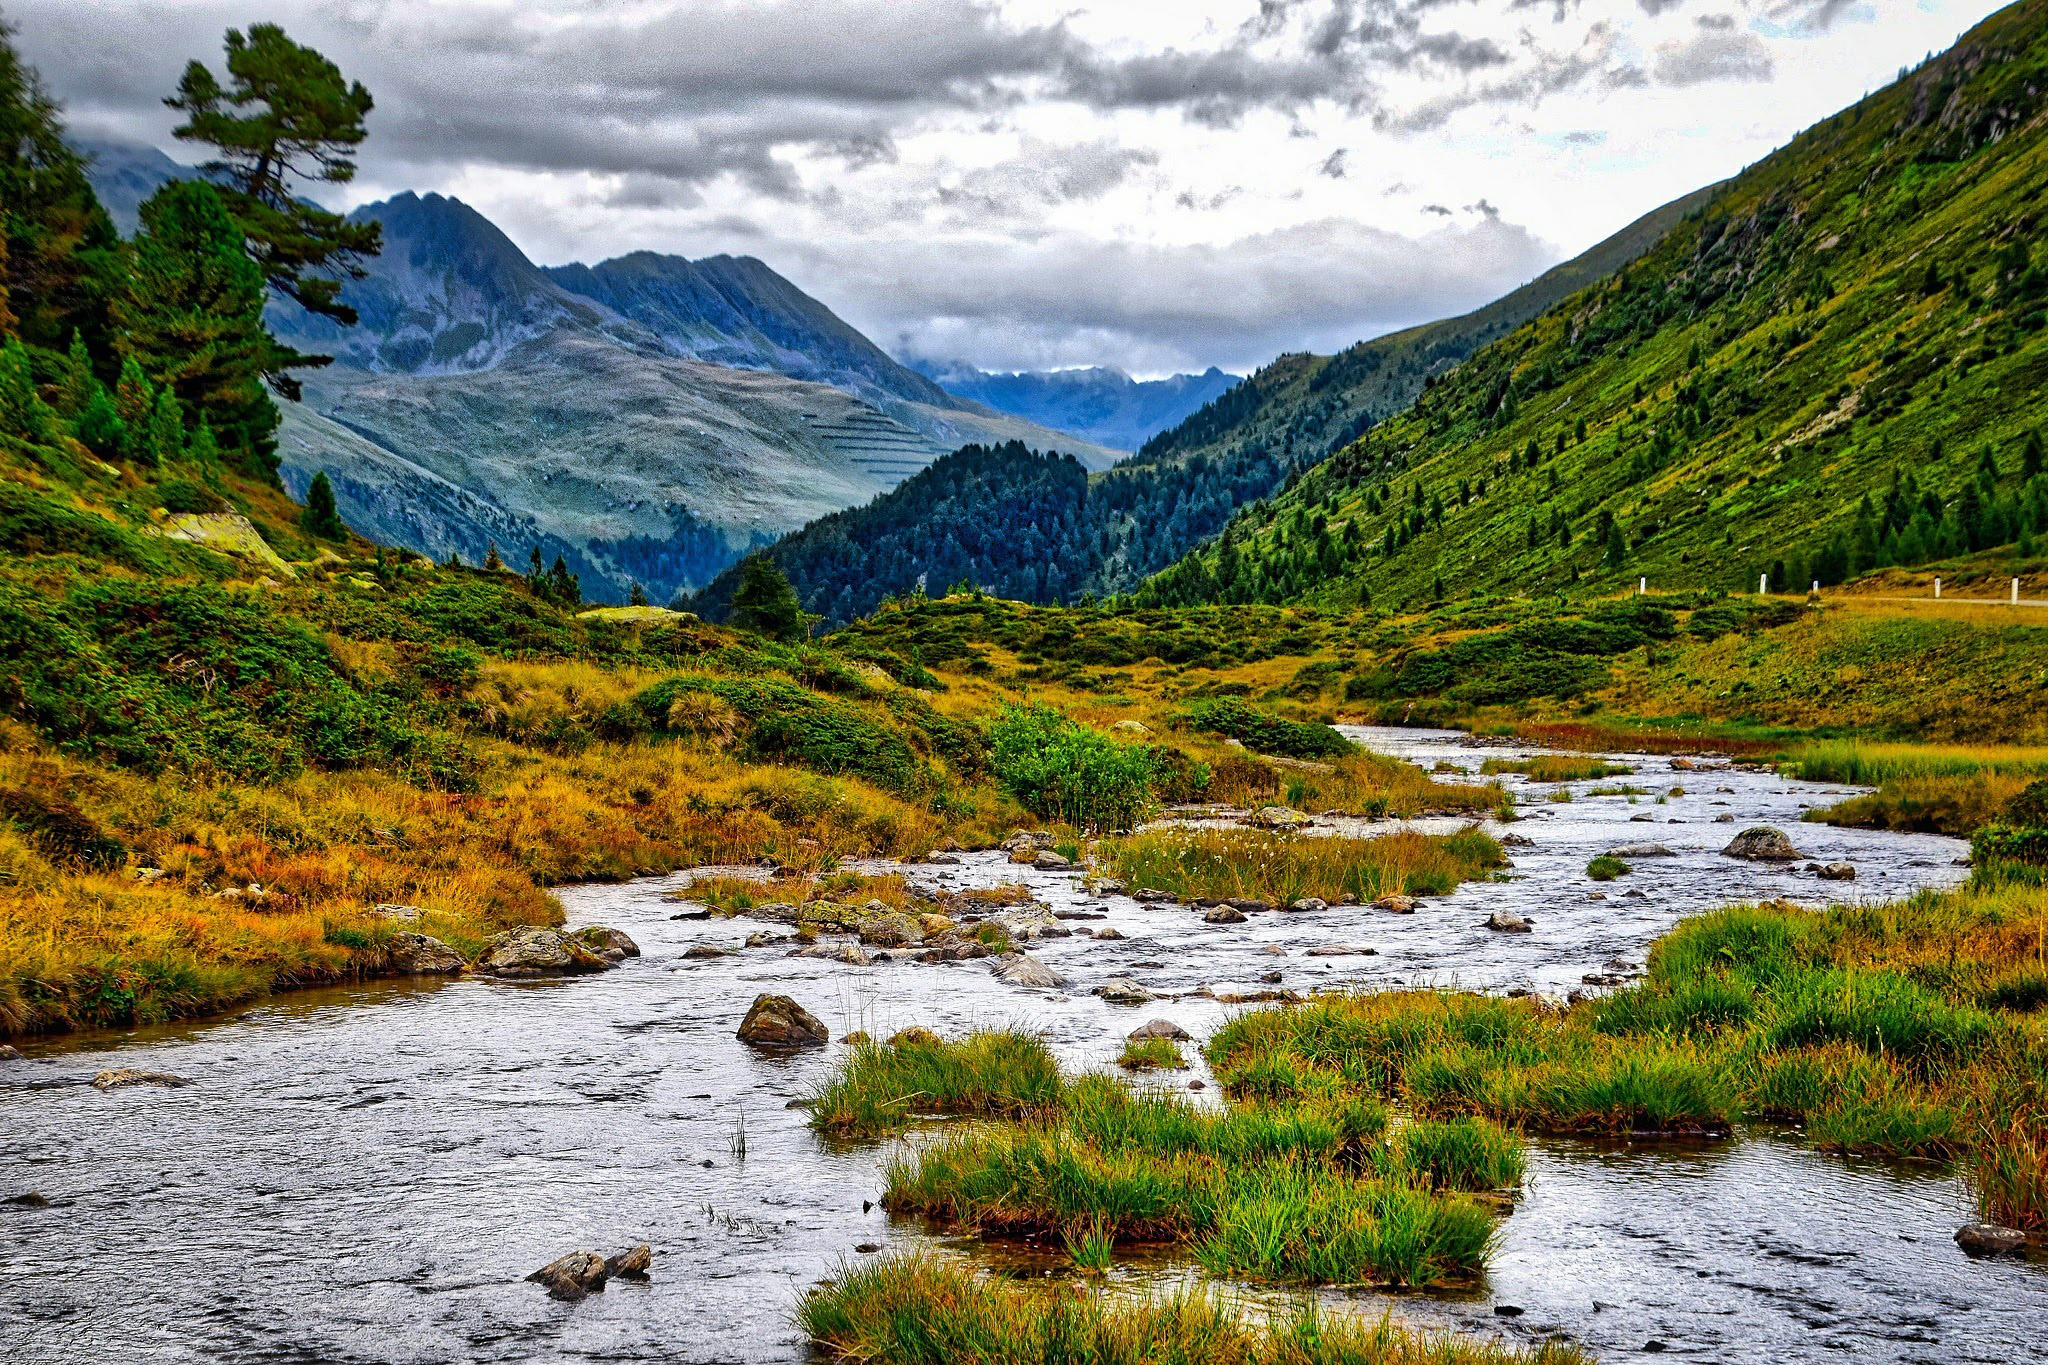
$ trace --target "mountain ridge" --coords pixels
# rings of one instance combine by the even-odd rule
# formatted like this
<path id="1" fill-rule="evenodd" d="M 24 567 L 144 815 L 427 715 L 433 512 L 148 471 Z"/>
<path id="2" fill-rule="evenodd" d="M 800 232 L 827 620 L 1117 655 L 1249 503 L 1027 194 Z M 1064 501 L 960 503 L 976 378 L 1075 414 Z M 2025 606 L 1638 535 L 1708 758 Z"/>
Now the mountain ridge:
<path id="1" fill-rule="evenodd" d="M 1175 426 L 1242 378 L 1212 366 L 1201 374 L 1184 373 L 1153 380 L 1137 380 L 1120 370 L 1104 366 L 1040 371 L 988 372 L 961 362 L 912 361 L 910 366 L 956 396 L 1063 431 L 1070 431 L 1108 447 L 1133 453 L 1153 436 Z"/>

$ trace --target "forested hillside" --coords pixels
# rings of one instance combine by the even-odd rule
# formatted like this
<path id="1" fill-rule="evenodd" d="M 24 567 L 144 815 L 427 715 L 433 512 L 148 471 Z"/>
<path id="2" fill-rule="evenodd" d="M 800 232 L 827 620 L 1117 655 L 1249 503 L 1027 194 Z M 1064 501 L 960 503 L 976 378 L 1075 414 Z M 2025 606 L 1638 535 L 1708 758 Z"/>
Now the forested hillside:
<path id="1" fill-rule="evenodd" d="M 914 477 L 864 507 L 822 519 L 784 538 L 771 549 L 809 609 L 834 625 L 855 618 L 924 577 L 931 588 L 968 579 L 988 590 L 1038 603 L 1124 593 L 1218 533 L 1240 508 L 1262 498 L 1416 398 L 1426 382 L 1572 292 L 1635 259 L 1710 191 L 1702 191 L 1663 207 L 1492 304 L 1469 314 L 1363 342 L 1336 356 L 1286 355 L 1216 398 L 1176 427 L 1148 441 L 1137 455 L 1048 503 L 1029 494 L 1045 471 L 1037 457 L 973 455 L 964 463 L 993 478 L 1012 466 L 1024 483 L 962 498 L 956 469 Z M 692 606 L 716 614 L 734 589 L 733 569 L 698 594 Z M 983 522 L 979 516 L 995 506 L 1004 512 L 1001 522 Z"/>
<path id="2" fill-rule="evenodd" d="M 1949 50 L 1742 173 L 1630 268 L 1573 296 L 1438 381 L 1407 413 L 1377 428 L 1140 591 L 1144 603 L 1310 599 L 1397 605 L 1477 591 L 1556 590 L 1588 578 L 1612 587 L 1646 575 L 1655 587 L 1755 587 L 1761 573 L 1780 589 L 2007 544 L 2024 557 L 2048 524 L 2040 397 L 2048 380 L 2048 274 L 2035 260 L 2048 167 L 2042 112 L 2048 97 L 2048 4 L 2031 0 L 1990 17 Z"/>

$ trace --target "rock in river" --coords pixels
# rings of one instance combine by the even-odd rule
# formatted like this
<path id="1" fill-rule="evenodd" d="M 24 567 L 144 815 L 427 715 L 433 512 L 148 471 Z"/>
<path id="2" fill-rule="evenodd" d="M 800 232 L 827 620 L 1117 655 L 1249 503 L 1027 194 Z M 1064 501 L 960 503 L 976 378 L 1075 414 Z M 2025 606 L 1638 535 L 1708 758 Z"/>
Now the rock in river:
<path id="1" fill-rule="evenodd" d="M 1203 917 L 1206 923 L 1222 925 L 1227 924 L 1237 924 L 1246 922 L 1246 914 L 1227 904 L 1213 907 L 1206 912 Z"/>
<path id="2" fill-rule="evenodd" d="M 738 1030 L 737 1037 L 743 1042 L 770 1047 L 817 1046 L 829 1042 L 829 1031 L 817 1018 L 789 996 L 762 993 L 754 1000 Z"/>
<path id="3" fill-rule="evenodd" d="M 1485 927 L 1498 932 L 1517 933 L 1527 933 L 1532 931 L 1532 924 L 1525 919 L 1509 912 L 1496 911 L 1491 914 L 1485 922 Z"/>
<path id="4" fill-rule="evenodd" d="M 641 956 L 641 951 L 633 940 L 621 931 L 607 927 L 593 925 L 573 932 L 571 936 L 579 943 L 610 963 L 615 964 L 627 958 Z"/>
<path id="5" fill-rule="evenodd" d="M 992 965 L 993 974 L 1000 980 L 1012 985 L 1034 988 L 1051 989 L 1067 984 L 1066 979 L 1029 954 L 1021 952 L 998 957 Z"/>
<path id="6" fill-rule="evenodd" d="M 1095 989 L 1093 993 L 1107 1003 L 1115 1005 L 1139 1005 L 1159 998 L 1156 994 L 1128 978 L 1115 977 Z"/>
<path id="7" fill-rule="evenodd" d="M 1725 856 L 1754 861 L 1791 861 L 1801 857 L 1782 830 L 1766 826 L 1757 826 L 1742 831 L 1721 851 Z"/>
<path id="8" fill-rule="evenodd" d="M 620 1278 L 643 1280 L 648 1279 L 651 1266 L 651 1245 L 641 1244 L 605 1259 L 605 1267 L 609 1275 Z"/>
<path id="9" fill-rule="evenodd" d="M 528 1276 L 527 1280 L 542 1284 L 555 1299 L 567 1301 L 580 1300 L 592 1292 L 602 1291 L 609 1273 L 605 1259 L 595 1252 L 583 1251 L 561 1257 Z"/>
<path id="10" fill-rule="evenodd" d="M 1834 862 L 1816 868 L 1816 874 L 1820 879 L 1839 881 L 1852 881 L 1856 879 L 1857 873 L 1854 866 L 1845 862 Z"/>
<path id="11" fill-rule="evenodd" d="M 1955 1241 L 1966 1252 L 1979 1255 L 2002 1255 L 2017 1252 L 2027 1244 L 2027 1234 L 2020 1230 L 1992 1224 L 1979 1223 L 1964 1226 L 1955 1233 Z"/>
<path id="12" fill-rule="evenodd" d="M 1415 898 L 1402 894 L 1391 894 L 1379 898 L 1370 903 L 1373 908 L 1396 914 L 1409 914 L 1414 912 L 1416 908 Z"/>
<path id="13" fill-rule="evenodd" d="M 1176 1041 L 1190 1040 L 1191 1034 L 1169 1020 L 1154 1018 L 1127 1035 L 1127 1041 L 1138 1042 L 1154 1039 L 1166 1039 Z"/>
<path id="14" fill-rule="evenodd" d="M 493 939 L 475 965 L 478 972 L 509 978 L 545 977 L 603 971 L 614 964 L 579 939 L 550 928 L 531 926 L 506 931 Z"/>
<path id="15" fill-rule="evenodd" d="M 1327 909 L 1327 902 L 1319 898 L 1311 897 L 1304 897 L 1287 904 L 1286 909 L 1292 912 L 1315 912 Z"/>
<path id="16" fill-rule="evenodd" d="M 787 956 L 843 962 L 849 965 L 864 966 L 870 965 L 873 960 L 869 954 L 856 943 L 849 942 L 819 943 L 794 950 Z"/>
<path id="17" fill-rule="evenodd" d="M 1677 856 L 1667 846 L 1654 843 L 1637 843 L 1618 846 L 1607 851 L 1603 856 L 1620 860 L 1669 857 Z"/>
<path id="18" fill-rule="evenodd" d="M 400 932 L 392 935 L 386 944 L 387 960 L 392 971 L 400 974 L 417 975 L 448 974 L 462 971 L 467 964 L 462 954 L 442 940 L 414 932 Z"/>
<path id="19" fill-rule="evenodd" d="M 167 1073 L 128 1068 L 102 1071 L 96 1074 L 91 1083 L 94 1088 L 105 1090 L 138 1086 L 150 1086 L 166 1088 L 184 1087 L 193 1084 L 192 1080 Z"/>

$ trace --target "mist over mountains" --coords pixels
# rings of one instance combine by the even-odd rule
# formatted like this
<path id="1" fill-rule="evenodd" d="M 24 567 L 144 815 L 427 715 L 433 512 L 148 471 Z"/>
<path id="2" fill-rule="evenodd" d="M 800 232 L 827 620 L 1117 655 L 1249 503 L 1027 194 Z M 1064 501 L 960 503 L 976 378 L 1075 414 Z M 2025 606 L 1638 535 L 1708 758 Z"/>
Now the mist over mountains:
<path id="1" fill-rule="evenodd" d="M 1149 439 L 1173 427 L 1243 379 L 1213 366 L 1201 374 L 1178 374 L 1155 380 L 1138 381 L 1119 370 L 1101 367 L 1007 373 L 984 371 L 962 363 L 913 360 L 910 365 L 952 394 L 1118 450 L 1135 452 Z"/>

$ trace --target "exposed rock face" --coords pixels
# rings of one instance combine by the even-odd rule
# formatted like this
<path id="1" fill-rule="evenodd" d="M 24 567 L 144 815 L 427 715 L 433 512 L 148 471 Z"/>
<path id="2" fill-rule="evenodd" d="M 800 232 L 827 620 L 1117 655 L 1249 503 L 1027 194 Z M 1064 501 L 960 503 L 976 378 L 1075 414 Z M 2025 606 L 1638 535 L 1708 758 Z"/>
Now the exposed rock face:
<path id="1" fill-rule="evenodd" d="M 1068 983 L 1064 977 L 1027 953 L 1003 955 L 995 961 L 992 969 L 995 976 L 1006 983 L 1023 987 L 1049 989 L 1063 986 Z"/>
<path id="2" fill-rule="evenodd" d="M 1747 829 L 1738 834 L 1721 852 L 1726 856 L 1753 861 L 1792 861 L 1801 857 L 1782 831 L 1772 827 L 1759 826 Z"/>
<path id="3" fill-rule="evenodd" d="M 528 978 L 590 973 L 604 970 L 613 964 L 581 941 L 554 929 L 542 927 L 524 927 L 505 932 L 493 939 L 475 965 L 477 972 L 508 978 Z"/>
<path id="4" fill-rule="evenodd" d="M 467 964 L 461 953 L 438 938 L 412 932 L 393 934 L 386 944 L 387 960 L 392 971 L 403 974 L 418 975 L 449 974 L 462 971 Z"/>
<path id="5" fill-rule="evenodd" d="M 829 1031 L 816 1017 L 788 996 L 762 993 L 754 1000 L 736 1034 L 741 1041 L 761 1046 L 780 1047 L 815 1046 L 829 1042 Z"/>
<path id="6" fill-rule="evenodd" d="M 1138 1042 L 1161 1038 L 1176 1041 L 1185 1041 L 1190 1039 L 1191 1035 L 1179 1026 L 1167 1020 L 1154 1018 L 1127 1035 L 1127 1041 Z"/>
<path id="7" fill-rule="evenodd" d="M 602 1291 L 609 1274 L 605 1259 L 597 1253 L 585 1251 L 572 1253 L 560 1258 L 528 1276 L 527 1280 L 542 1284 L 553 1298 L 566 1301 L 580 1300 L 593 1292 Z"/>
<path id="8" fill-rule="evenodd" d="M 1497 911 L 1489 915 L 1484 926 L 1492 931 L 1511 933 L 1530 933 L 1533 927 L 1530 922 L 1509 912 Z"/>
<path id="9" fill-rule="evenodd" d="M 1955 1241 L 1964 1251 L 1978 1255 L 2006 1255 L 2019 1251 L 2027 1244 L 2027 1234 L 2020 1230 L 1992 1224 L 1968 1224 L 1956 1232 Z"/>
<path id="10" fill-rule="evenodd" d="M 1624 844 L 1607 851 L 1604 856 L 1617 860 L 1671 857 L 1676 856 L 1668 847 L 1653 843 Z"/>
<path id="11" fill-rule="evenodd" d="M 129 1068 L 102 1071 L 96 1074 L 91 1083 L 94 1088 L 105 1090 L 138 1086 L 150 1086 L 164 1088 L 176 1088 L 192 1085 L 192 1080 L 167 1073 Z"/>

